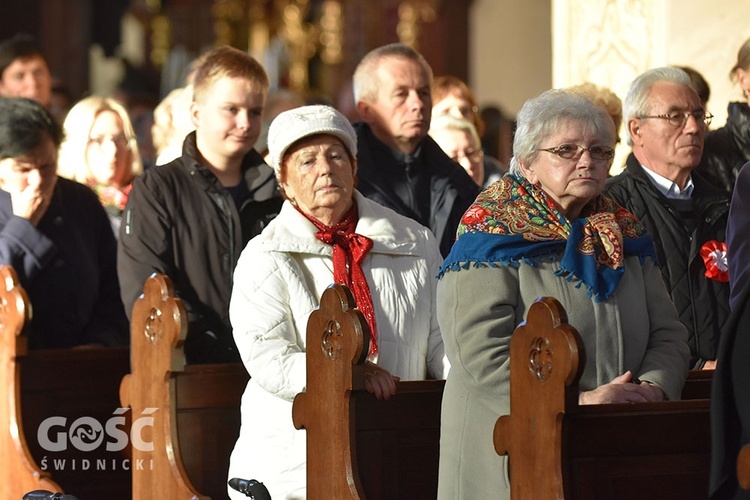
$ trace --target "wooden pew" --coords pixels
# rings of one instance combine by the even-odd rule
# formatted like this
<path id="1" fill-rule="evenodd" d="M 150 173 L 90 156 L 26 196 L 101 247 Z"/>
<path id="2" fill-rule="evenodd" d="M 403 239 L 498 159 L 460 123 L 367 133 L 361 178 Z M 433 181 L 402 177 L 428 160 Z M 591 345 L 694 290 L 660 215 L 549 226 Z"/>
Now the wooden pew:
<path id="1" fill-rule="evenodd" d="M 684 387 L 682 392 L 681 399 L 685 400 L 700 399 L 710 399 L 711 395 L 712 378 L 714 374 L 714 370 L 690 370 Z"/>
<path id="2" fill-rule="evenodd" d="M 131 408 L 134 421 L 142 415 L 152 419 L 151 424 L 143 428 L 144 442 L 153 443 L 153 450 L 147 450 L 148 446 L 133 447 L 133 462 L 141 461 L 144 467 L 132 469 L 132 499 L 185 499 L 226 498 L 229 457 L 239 434 L 241 397 L 249 377 L 241 364 L 213 365 L 185 365 L 182 347 L 187 331 L 187 317 L 181 301 L 175 297 L 171 281 L 164 275 L 154 275 L 146 281 L 143 295 L 137 300 L 133 310 L 131 328 L 132 369 L 130 374 L 124 377 L 119 390 L 122 406 Z"/>
<path id="3" fill-rule="evenodd" d="M 710 431 L 709 400 L 702 399 L 630 405 L 624 404 L 578 406 L 578 385 L 583 363 L 583 346 L 577 331 L 567 323 L 565 311 L 555 299 L 545 297 L 532 305 L 525 324 L 516 330 L 511 341 L 511 414 L 498 418 L 494 433 L 494 443 L 498 454 L 509 454 L 512 498 L 559 499 L 662 499 L 666 498 L 703 499 L 707 497 L 710 460 Z"/>
<path id="4" fill-rule="evenodd" d="M 297 428 L 305 428 L 307 433 L 307 496 L 310 500 L 323 499 L 432 499 L 436 498 L 439 448 L 440 410 L 444 380 L 399 382 L 396 395 L 389 400 L 380 401 L 364 390 L 364 360 L 369 348 L 369 330 L 361 313 L 357 310 L 351 292 L 344 285 L 336 285 L 324 291 L 319 309 L 311 314 L 307 329 L 307 391 L 296 396 L 293 407 L 293 420 Z"/>
<path id="5" fill-rule="evenodd" d="M 31 455 L 26 442 L 22 421 L 20 385 L 20 368 L 16 361 L 18 357 L 27 354 L 26 338 L 21 335 L 24 324 L 30 317 L 30 309 L 25 291 L 20 287 L 15 273 L 10 266 L 1 266 L 0 271 L 0 279 L 3 283 L 0 287 L 0 389 L 3 395 L 0 401 L 0 475 L 0 498 L 21 498 L 26 492 L 38 489 L 61 491 L 60 487 L 51 480 L 49 473 L 42 471 Z"/>
<path id="6" fill-rule="evenodd" d="M 105 431 L 106 424 L 116 413 L 119 406 L 117 395 L 119 380 L 129 369 L 128 349 L 84 348 L 28 351 L 22 326 L 31 318 L 31 306 L 11 266 L 1 266 L 0 274 L 3 284 L 0 288 L 0 355 L 2 366 L 0 385 L 4 395 L 0 404 L 0 455 L 0 498 L 19 498 L 28 491 L 40 489 L 56 492 L 64 490 L 81 498 L 130 499 L 130 475 L 127 462 L 127 448 L 108 452 L 105 444 L 110 438 Z M 45 426 L 51 417 L 55 419 L 55 425 Z M 89 436 L 83 435 L 88 431 L 94 431 Z"/>

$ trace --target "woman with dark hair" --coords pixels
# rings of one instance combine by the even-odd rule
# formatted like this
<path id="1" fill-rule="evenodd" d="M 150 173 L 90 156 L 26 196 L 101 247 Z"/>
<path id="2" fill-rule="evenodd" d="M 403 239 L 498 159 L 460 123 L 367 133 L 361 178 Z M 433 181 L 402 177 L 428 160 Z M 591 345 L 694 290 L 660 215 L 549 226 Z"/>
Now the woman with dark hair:
<path id="1" fill-rule="evenodd" d="M 63 348 L 86 344 L 95 344 L 108 346 L 129 345 L 128 324 L 119 295 L 119 286 L 116 271 L 116 242 L 107 216 L 96 195 L 87 187 L 70 180 L 60 178 L 56 175 L 58 151 L 63 135 L 59 126 L 46 109 L 36 102 L 25 98 L 0 98 L 0 264 L 13 266 L 34 307 L 34 313 L 29 332 L 29 347 L 34 348 Z"/>

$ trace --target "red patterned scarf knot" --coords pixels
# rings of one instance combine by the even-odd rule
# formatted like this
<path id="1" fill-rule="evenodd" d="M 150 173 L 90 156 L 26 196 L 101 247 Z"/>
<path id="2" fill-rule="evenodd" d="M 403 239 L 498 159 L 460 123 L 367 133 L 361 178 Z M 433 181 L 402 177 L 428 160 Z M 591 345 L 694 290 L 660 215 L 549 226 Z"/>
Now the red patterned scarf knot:
<path id="1" fill-rule="evenodd" d="M 378 353 L 377 332 L 372 297 L 361 265 L 367 254 L 373 248 L 373 241 L 369 238 L 354 232 L 358 219 L 358 210 L 354 203 L 342 221 L 332 226 L 327 226 L 309 214 L 301 213 L 317 227 L 318 231 L 315 236 L 321 241 L 333 247 L 333 257 L 334 279 L 336 283 L 347 285 L 352 291 L 358 307 L 367 320 L 371 333 L 370 354 Z"/>

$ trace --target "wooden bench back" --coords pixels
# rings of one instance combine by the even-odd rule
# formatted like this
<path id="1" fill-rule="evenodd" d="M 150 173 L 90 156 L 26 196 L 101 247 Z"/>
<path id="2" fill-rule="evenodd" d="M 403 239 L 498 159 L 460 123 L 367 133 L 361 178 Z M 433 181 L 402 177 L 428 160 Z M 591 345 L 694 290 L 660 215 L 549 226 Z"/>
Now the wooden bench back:
<path id="1" fill-rule="evenodd" d="M 133 448 L 133 461 L 141 460 L 145 467 L 133 470 L 133 499 L 184 499 L 225 498 L 229 456 L 239 434 L 241 398 L 248 376 L 241 364 L 186 366 L 182 348 L 187 332 L 187 317 L 181 301 L 175 297 L 171 281 L 164 275 L 154 275 L 146 281 L 143 294 L 134 305 L 131 326 L 131 373 L 123 378 L 120 390 L 120 399 L 123 406 L 130 407 L 134 420 L 144 414 L 153 419 L 153 426 L 144 428 L 145 440 L 153 443 L 153 450 Z"/>
<path id="2" fill-rule="evenodd" d="M 23 327 L 30 318 L 31 312 L 27 295 L 18 283 L 17 276 L 11 266 L 1 266 L 0 271 L 0 392 L 0 457 L 0 498 L 20 498 L 27 492 L 37 489 L 43 489 L 51 491 L 61 491 L 61 487 L 52 481 L 49 473 L 43 472 L 33 458 L 28 447 L 22 422 L 20 369 L 16 359 L 26 354 L 26 339 L 22 334 Z"/>
<path id="3" fill-rule="evenodd" d="M 553 298 L 543 298 L 531 307 L 525 324 L 516 330 L 511 341 L 511 414 L 497 419 L 494 435 L 495 448 L 500 455 L 508 453 L 512 498 L 563 499 L 660 498 L 705 499 L 707 493 L 710 456 L 710 431 L 709 400 L 703 399 L 630 405 L 622 404 L 578 406 L 578 386 L 583 360 L 583 345 L 575 329 L 568 325 L 564 308 Z"/>
<path id="4" fill-rule="evenodd" d="M 380 401 L 364 390 L 364 363 L 369 344 L 369 330 L 363 316 L 356 308 L 351 292 L 344 285 L 335 285 L 324 291 L 319 309 L 311 314 L 307 329 L 307 391 L 296 396 L 293 407 L 293 418 L 295 427 L 307 429 L 307 496 L 310 500 L 335 498 L 370 499 L 432 499 L 436 498 L 439 449 L 440 411 L 444 381 L 399 382 L 396 395 L 389 400 Z"/>
<path id="5" fill-rule="evenodd" d="M 1 266 L 0 271 L 3 284 L 0 288 L 0 325 L 2 369 L 0 384 L 4 392 L 0 407 L 2 463 L 0 467 L 0 486 L 0 498 L 20 498 L 21 493 L 40 488 L 55 492 L 64 490 L 82 498 L 130 499 L 130 465 L 126 438 L 121 446 L 110 450 L 108 443 L 114 439 L 107 430 L 108 423 L 118 423 L 117 436 L 126 436 L 129 430 L 128 417 L 119 411 L 118 388 L 121 377 L 129 370 L 129 349 L 88 347 L 50 350 L 27 350 L 23 327 L 31 316 L 31 305 L 11 266 Z"/>
<path id="6" fill-rule="evenodd" d="M 67 492 L 79 498 L 100 498 L 130 500 L 131 495 L 131 468 L 129 443 L 130 413 L 120 409 L 118 390 L 121 378 L 129 371 L 129 350 L 125 348 L 92 348 L 65 349 L 30 351 L 27 356 L 20 358 L 23 420 L 26 437 L 32 455 L 40 465 L 52 474 L 52 478 Z M 65 447 L 62 451 L 49 451 L 49 445 L 40 442 L 40 433 L 45 440 L 58 443 L 64 435 Z M 62 417 L 63 425 L 50 427 L 44 424 L 51 417 Z M 114 448 L 108 449 L 118 438 L 122 440 Z M 107 428 L 113 425 L 118 428 L 115 432 Z"/>

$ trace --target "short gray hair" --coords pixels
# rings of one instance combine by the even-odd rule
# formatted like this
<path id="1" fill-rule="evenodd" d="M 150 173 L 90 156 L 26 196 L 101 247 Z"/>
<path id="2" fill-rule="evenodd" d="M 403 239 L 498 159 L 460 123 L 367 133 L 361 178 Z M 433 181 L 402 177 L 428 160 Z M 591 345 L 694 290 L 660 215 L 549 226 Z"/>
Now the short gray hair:
<path id="1" fill-rule="evenodd" d="M 476 128 L 473 123 L 463 118 L 461 118 L 448 114 L 443 114 L 435 117 L 434 116 L 431 122 L 429 132 L 441 130 L 455 130 L 465 132 L 471 136 L 477 147 L 481 147 L 481 141 Z"/>
<path id="2" fill-rule="evenodd" d="M 616 133 L 613 121 L 604 109 L 585 97 L 567 89 L 551 89 L 536 97 L 525 102 L 517 116 L 517 126 L 513 143 L 514 154 L 510 162 L 509 172 L 517 176 L 524 177 L 521 171 L 519 163 L 529 163 L 534 159 L 543 141 L 552 134 L 565 122 L 572 121 L 583 123 L 598 135 L 607 135 L 613 147 L 616 142 Z"/>
<path id="3" fill-rule="evenodd" d="M 688 74 L 680 68 L 674 67 L 660 67 L 648 70 L 636 78 L 631 85 L 623 103 L 623 121 L 628 131 L 626 138 L 627 144 L 632 146 L 633 142 L 629 132 L 629 122 L 631 118 L 638 118 L 649 114 L 649 99 L 653 86 L 659 82 L 670 82 L 686 86 L 692 90 L 691 80 Z"/>
<path id="4" fill-rule="evenodd" d="M 406 45 L 399 43 L 392 43 L 374 49 L 364 56 L 356 68 L 353 75 L 353 92 L 355 104 L 363 99 L 370 100 L 375 100 L 378 92 L 379 83 L 376 72 L 382 59 L 389 57 L 406 59 L 415 61 L 422 65 L 428 75 L 430 87 L 432 85 L 433 79 L 433 73 L 431 67 L 420 53 L 414 49 Z"/>

